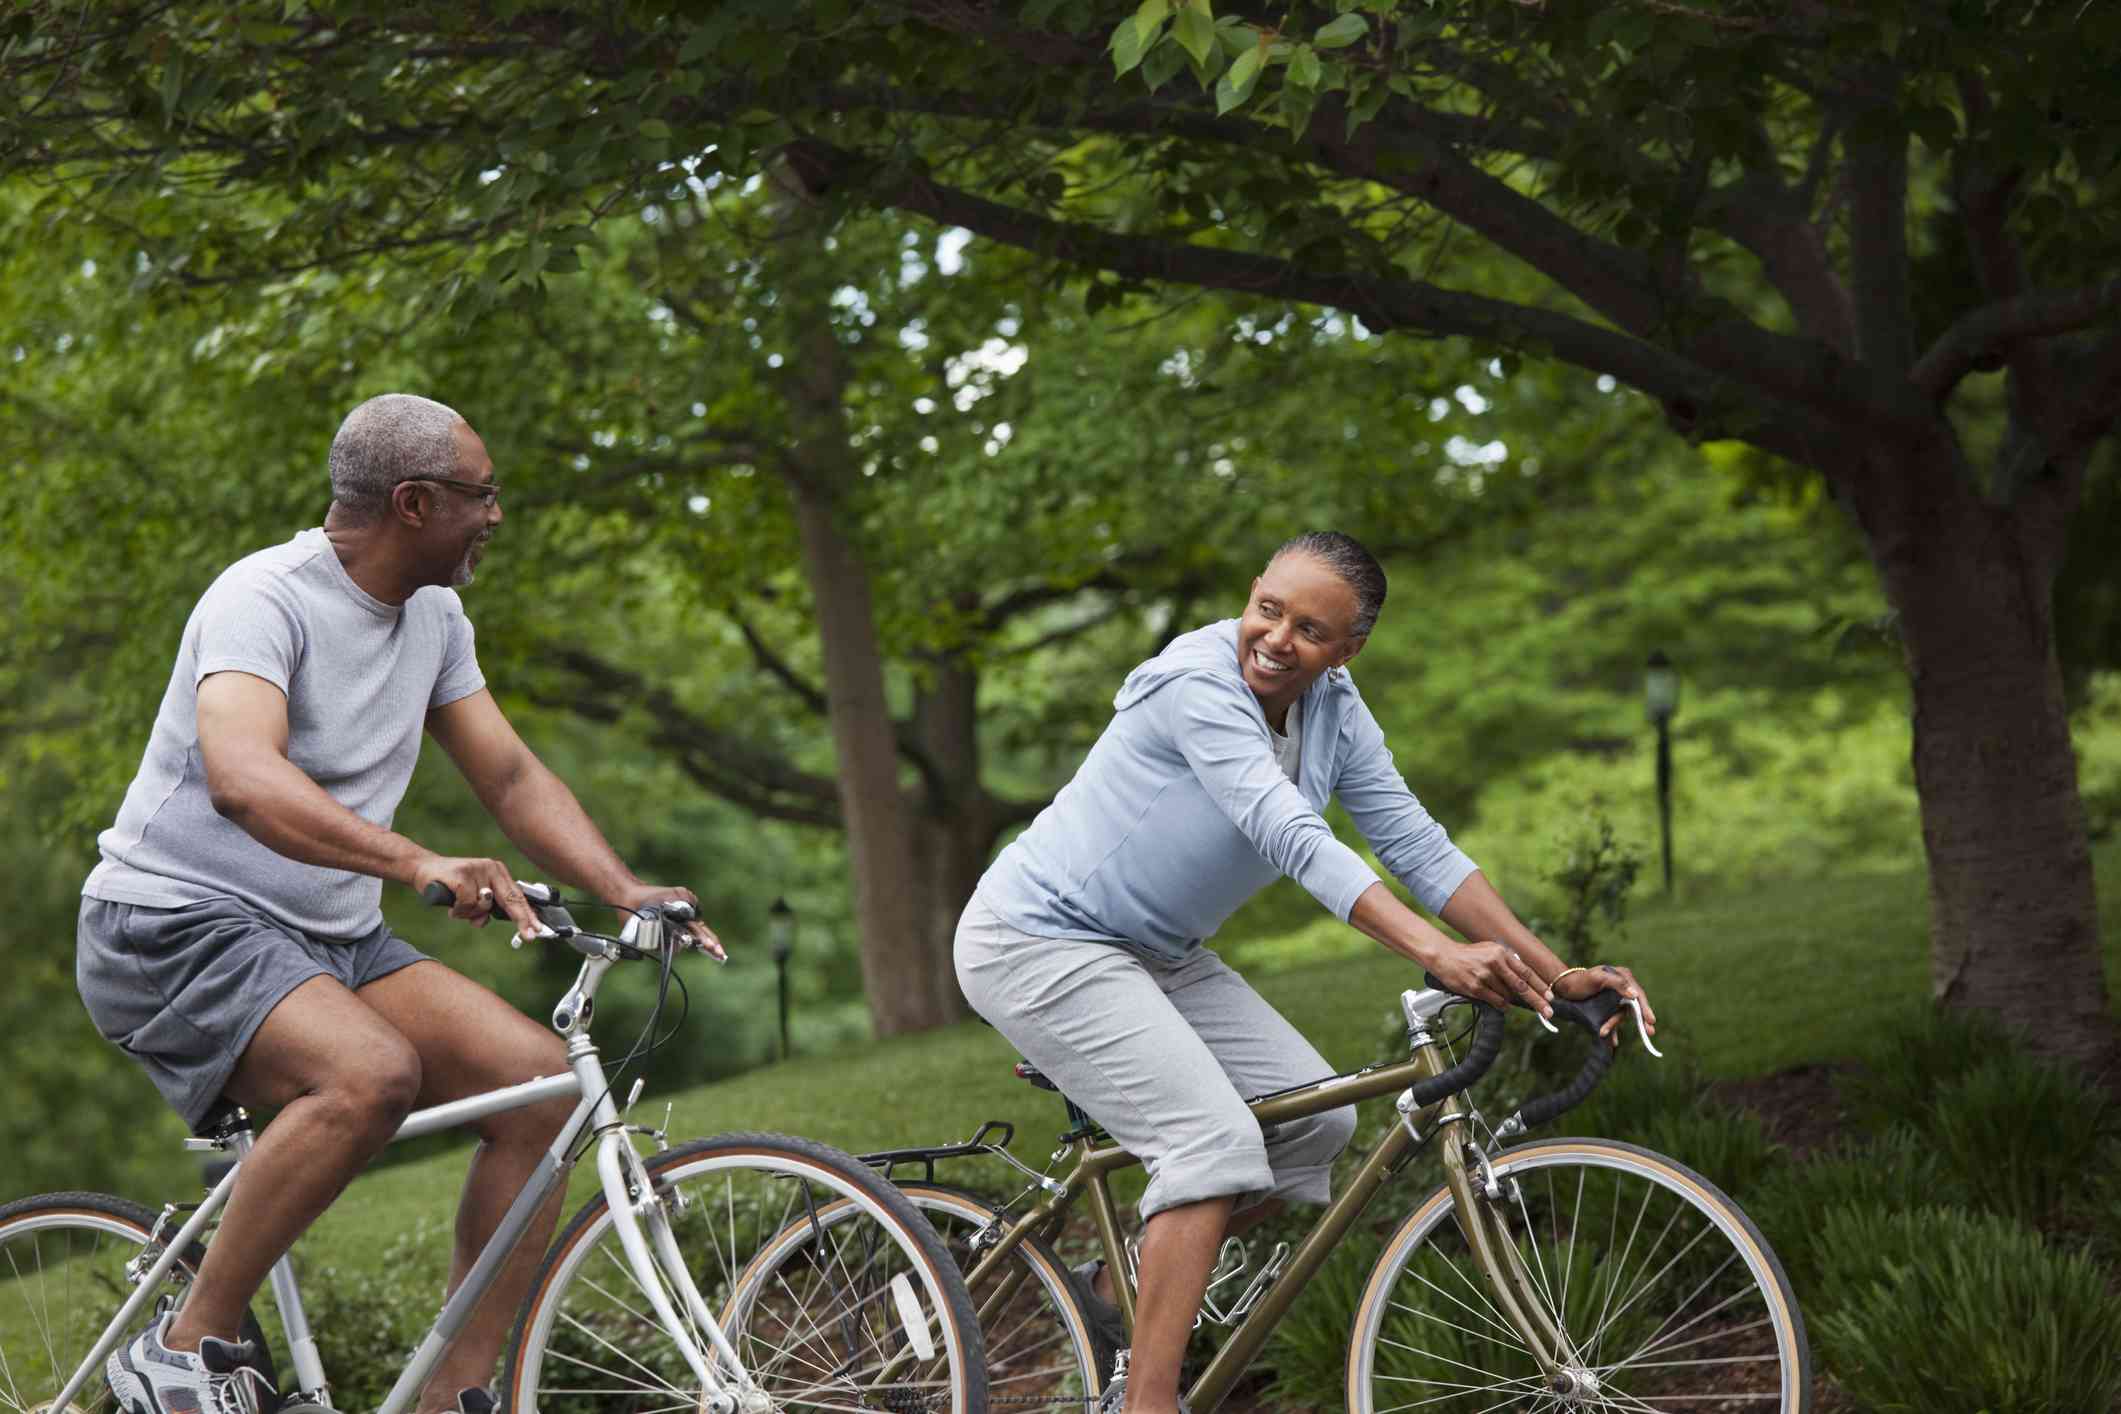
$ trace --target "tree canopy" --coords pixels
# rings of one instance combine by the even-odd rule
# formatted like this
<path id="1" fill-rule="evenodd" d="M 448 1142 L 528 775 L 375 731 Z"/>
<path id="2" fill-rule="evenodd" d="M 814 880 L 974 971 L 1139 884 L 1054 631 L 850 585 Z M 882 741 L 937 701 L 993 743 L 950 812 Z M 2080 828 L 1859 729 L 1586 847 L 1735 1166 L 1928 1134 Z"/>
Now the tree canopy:
<path id="1" fill-rule="evenodd" d="M 664 206 L 702 187 L 759 182 L 814 211 L 893 208 L 1024 251 L 1100 308 L 1192 286 L 1337 312 L 1397 345 L 1448 336 L 1500 361 L 1552 361 L 1639 388 L 1688 439 L 1732 439 L 1821 481 L 1863 532 L 1910 667 L 1939 996 L 1994 1011 L 2076 1055 L 2110 1042 L 2083 825 L 2056 655 L 2053 600 L 2070 524 L 2121 402 L 2121 303 L 2111 177 L 2121 149 L 2121 14 L 2100 6 L 1641 0 L 1615 5 L 1372 0 L 1276 8 L 1151 0 L 1124 16 L 1079 0 L 669 6 L 121 3 L 82 8 L 41 0 L 0 21 L 0 173 L 43 187 L 45 219 L 99 221 L 137 244 L 141 282 L 178 292 L 241 284 L 297 320 L 336 272 L 375 259 L 422 274 L 433 306 L 537 298 L 614 216 Z"/>

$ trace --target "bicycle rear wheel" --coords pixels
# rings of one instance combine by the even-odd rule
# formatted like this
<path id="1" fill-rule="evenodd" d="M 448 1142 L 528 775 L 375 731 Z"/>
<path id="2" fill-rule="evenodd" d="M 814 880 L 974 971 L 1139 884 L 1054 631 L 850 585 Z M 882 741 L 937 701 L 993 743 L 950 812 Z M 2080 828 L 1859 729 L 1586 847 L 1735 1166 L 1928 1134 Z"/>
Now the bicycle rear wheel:
<path id="1" fill-rule="evenodd" d="M 824 1145 L 778 1135 L 738 1134 L 690 1143 L 645 1160 L 653 1185 L 698 1291 L 769 1407 L 823 1411 L 928 1410 L 983 1414 L 987 1407 L 983 1342 L 962 1278 L 932 1229 L 908 1201 L 858 1160 Z M 599 1195 L 572 1220 L 548 1256 L 519 1319 L 502 1382 L 506 1407 L 548 1414 L 646 1414 L 702 1408 L 701 1386 L 639 1287 L 605 1198 Z M 691 1340 L 721 1369 L 706 1334 L 683 1311 Z"/>
<path id="2" fill-rule="evenodd" d="M 135 1287 L 129 1266 L 143 1253 L 158 1216 L 147 1207 L 105 1194 L 65 1192 L 22 1199 L 0 1207 L 0 1414 L 56 1414 L 55 1398 Z M 171 1269 L 147 1309 L 164 1298 L 181 1305 L 204 1254 L 196 1243 Z M 65 1414 L 111 1414 L 115 1403 L 99 1370 L 67 1405 Z M 256 1319 L 246 1313 L 242 1336 L 268 1350 Z M 271 1378 L 269 1353 L 264 1373 Z"/>
<path id="3" fill-rule="evenodd" d="M 1090 1331 L 1061 1258 L 1044 1239 L 1029 1236 L 1014 1249 L 1009 1264 L 996 1276 L 970 1289 L 985 1341 L 989 1396 L 999 1406 L 1023 1410 L 1047 1409 L 1078 1411 L 1093 1403 L 1110 1371 L 1098 1370 Z M 928 1219 L 961 1269 L 969 1275 L 999 1233 L 996 1210 L 980 1197 L 952 1188 L 927 1183 L 904 1183 L 898 1188 Z"/>
<path id="4" fill-rule="evenodd" d="M 1595 1139 L 1561 1139 L 1507 1149 L 1491 1160 L 1503 1197 L 1489 1206 L 1522 1260 L 1531 1297 L 1573 1352 L 1559 1390 L 1507 1319 L 1466 1240 L 1450 1191 L 1440 1187 L 1394 1232 L 1373 1270 L 1358 1310 L 1348 1364 L 1350 1408 L 1358 1414 L 1382 1414 L 1419 1407 L 1427 1414 L 1506 1410 L 1761 1411 L 1800 1414 L 1810 1403 L 1810 1365 L 1802 1318 L 1780 1263 L 1750 1220 L 1719 1190 L 1685 1166 L 1635 1146 Z"/>

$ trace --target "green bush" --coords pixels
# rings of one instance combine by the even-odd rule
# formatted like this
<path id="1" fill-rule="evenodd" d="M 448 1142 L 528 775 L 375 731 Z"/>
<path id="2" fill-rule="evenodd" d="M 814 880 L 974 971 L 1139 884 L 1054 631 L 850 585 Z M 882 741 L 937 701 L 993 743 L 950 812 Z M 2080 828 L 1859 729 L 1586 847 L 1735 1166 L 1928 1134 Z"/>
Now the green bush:
<path id="1" fill-rule="evenodd" d="M 1675 1054 L 1671 1060 L 1653 1061 L 1631 1046 L 1624 1048 L 1601 1087 L 1582 1105 L 1559 1118 L 1550 1128 L 1553 1133 L 1600 1136 L 1629 1142 L 1649 1144 L 1644 1137 L 1666 1118 L 1690 1115 L 1701 1109 L 1707 1088 L 1690 1061 Z M 1567 1036 L 1580 1039 L 1581 1033 L 1570 1031 Z"/>
<path id="2" fill-rule="evenodd" d="M 1978 1014 L 1936 1011 L 1887 1034 L 1866 1065 L 1839 1086 L 1854 1127 L 1860 1131 L 1882 1130 L 1898 1122 L 1919 1121 L 1938 1092 L 1972 1071 L 1985 1060 L 2009 1049 L 2011 1042 L 1991 1021 Z"/>
<path id="3" fill-rule="evenodd" d="M 1930 1205 L 1965 1206 L 1968 1198 L 1955 1175 L 1946 1169 L 1929 1143 L 1909 1125 L 1899 1125 L 1869 1141 L 1779 1169 L 1748 1193 L 1745 1206 L 1777 1253 L 1802 1299 L 1812 1299 L 1819 1279 L 1820 1235 L 1827 1212 L 1844 1207 L 1899 1211 Z"/>
<path id="4" fill-rule="evenodd" d="M 1299 1409 L 1331 1409 L 1343 1407 L 1349 1342 L 1362 1292 L 1383 1244 L 1382 1238 L 1358 1228 L 1350 1233 L 1330 1257 L 1270 1335 L 1261 1356 L 1274 1375 L 1267 1396 L 1276 1403 Z"/>
<path id="5" fill-rule="evenodd" d="M 2101 1174 L 2101 1148 L 2114 1119 L 2112 1102 L 2078 1075 L 2013 1051 L 1993 1054 L 1938 1093 L 1920 1120 L 1945 1167 L 1978 1206 L 2032 1226 L 2050 1227 L 2066 1207 L 2088 1193 Z"/>
<path id="6" fill-rule="evenodd" d="M 2063 1414 L 2067 1411 L 2113 1409 L 2121 1398 L 2121 1302 L 2100 1267 L 2086 1256 L 2052 1249 L 2035 1233 L 2004 1218 L 1933 1208 L 1891 1214 L 1867 1207 L 1839 1207 L 1827 1213 L 1817 1246 L 1822 1280 L 1811 1323 L 1816 1347 L 1828 1370 L 1861 1405 L 1880 1411 L 1920 1411 L 1924 1414 Z"/>
<path id="7" fill-rule="evenodd" d="M 1721 1104 L 1706 1104 L 1692 1111 L 1663 1113 L 1634 1133 L 1613 1136 L 1657 1151 L 1694 1169 L 1733 1197 L 1743 1198 L 1788 1167 L 1787 1153 L 1770 1139 L 1757 1116 L 1749 1111 Z"/>
<path id="8" fill-rule="evenodd" d="M 448 1228 L 426 1220 L 397 1234 L 385 1245 L 381 1261 L 351 1269 L 333 1265 L 301 1269 L 305 1302 L 337 1409 L 378 1408 L 441 1306 L 452 1244 Z M 291 1383 L 291 1369 L 281 1360 L 282 1384 Z"/>

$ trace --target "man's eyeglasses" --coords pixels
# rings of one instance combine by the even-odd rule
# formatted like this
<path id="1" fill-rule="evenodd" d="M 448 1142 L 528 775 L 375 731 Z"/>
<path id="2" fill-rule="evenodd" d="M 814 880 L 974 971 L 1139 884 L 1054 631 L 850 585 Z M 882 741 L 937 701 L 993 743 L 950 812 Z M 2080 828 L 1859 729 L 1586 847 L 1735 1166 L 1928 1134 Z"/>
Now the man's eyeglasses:
<path id="1" fill-rule="evenodd" d="M 477 497 L 485 508 L 490 509 L 496 505 L 500 495 L 500 488 L 497 482 L 482 483 L 443 477 L 414 477 L 405 480 L 420 483 L 444 486 L 463 494 Z"/>

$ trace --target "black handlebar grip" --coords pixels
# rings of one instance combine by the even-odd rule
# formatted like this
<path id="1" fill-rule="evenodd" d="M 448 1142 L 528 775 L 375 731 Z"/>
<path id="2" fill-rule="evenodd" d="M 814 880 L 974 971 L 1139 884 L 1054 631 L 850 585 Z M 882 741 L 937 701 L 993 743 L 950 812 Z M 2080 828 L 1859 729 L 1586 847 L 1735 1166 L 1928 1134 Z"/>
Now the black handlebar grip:
<path id="1" fill-rule="evenodd" d="M 1599 1029 L 1620 1010 L 1623 1000 L 1618 992 L 1606 988 L 1578 1002 L 1556 997 L 1551 1001 L 1555 1015 L 1582 1028 L 1594 1038 L 1591 1051 L 1573 1081 L 1562 1090 L 1528 1100 L 1519 1111 L 1519 1117 L 1527 1129 L 1545 1124 L 1579 1104 L 1601 1083 L 1615 1056 L 1615 1048 L 1598 1036 Z"/>
<path id="2" fill-rule="evenodd" d="M 1563 1090 L 1527 1101 L 1520 1109 L 1519 1116 L 1528 1129 L 1545 1124 L 1583 1101 L 1601 1082 L 1614 1060 L 1615 1050 L 1601 1040 L 1593 1043 L 1592 1048 L 1576 1078 Z"/>
<path id="3" fill-rule="evenodd" d="M 1477 1009 L 1477 1020 L 1474 1040 L 1465 1058 L 1441 1074 L 1415 1083 L 1411 1088 L 1413 1103 L 1418 1106 L 1426 1106 L 1467 1088 L 1482 1078 L 1500 1054 L 1505 1026 L 1505 1017 L 1502 1011 L 1482 1003 L 1474 1003 Z"/>
<path id="4" fill-rule="evenodd" d="M 438 907 L 453 907 L 456 902 L 455 893 L 446 885 L 438 880 L 431 882 L 422 889 L 420 896 L 425 903 Z"/>

